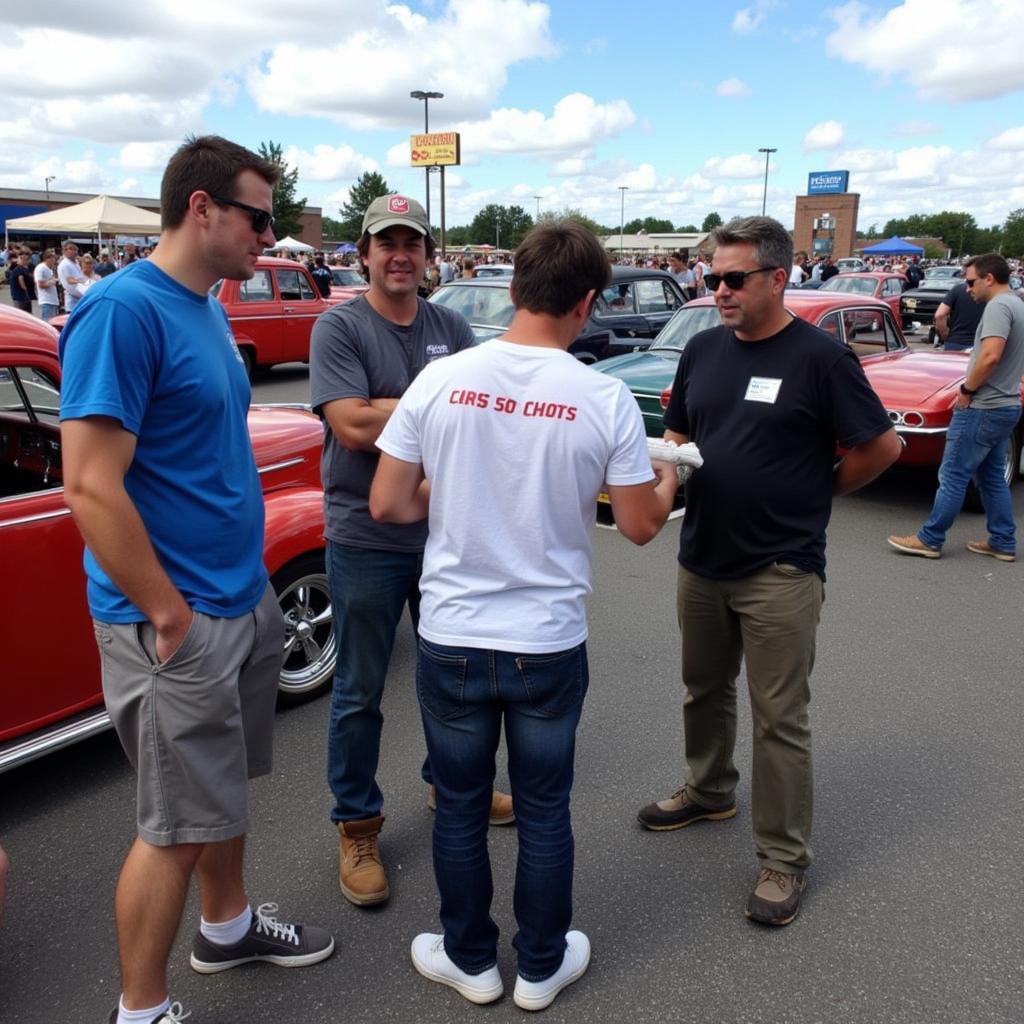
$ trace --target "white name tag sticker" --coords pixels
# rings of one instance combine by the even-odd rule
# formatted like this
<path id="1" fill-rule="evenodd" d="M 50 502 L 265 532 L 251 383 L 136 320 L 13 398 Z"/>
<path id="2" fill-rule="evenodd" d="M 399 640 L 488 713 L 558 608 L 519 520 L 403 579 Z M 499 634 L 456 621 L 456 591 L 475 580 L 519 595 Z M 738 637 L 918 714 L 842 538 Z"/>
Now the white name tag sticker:
<path id="1" fill-rule="evenodd" d="M 782 378 L 751 377 L 748 386 L 745 396 L 745 400 L 775 404 L 782 382 Z"/>

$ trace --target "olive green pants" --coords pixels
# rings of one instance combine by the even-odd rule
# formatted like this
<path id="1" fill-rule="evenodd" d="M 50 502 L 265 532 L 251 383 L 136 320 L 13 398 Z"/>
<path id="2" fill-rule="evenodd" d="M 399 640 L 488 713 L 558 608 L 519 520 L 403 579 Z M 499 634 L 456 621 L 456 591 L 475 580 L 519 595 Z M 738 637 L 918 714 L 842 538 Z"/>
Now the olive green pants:
<path id="1" fill-rule="evenodd" d="M 677 608 L 682 640 L 685 751 L 688 768 L 686 787 L 689 798 L 706 807 L 720 809 L 733 805 L 738 776 L 734 761 L 737 716 L 736 685 L 742 657 L 745 661 L 753 724 L 752 821 L 757 855 L 763 867 L 790 872 L 804 870 L 812 861 L 810 841 L 813 794 L 809 716 L 809 678 L 815 658 L 815 639 L 824 593 L 821 577 L 778 562 L 743 579 L 723 581 L 706 579 L 681 567 L 678 575 Z"/>

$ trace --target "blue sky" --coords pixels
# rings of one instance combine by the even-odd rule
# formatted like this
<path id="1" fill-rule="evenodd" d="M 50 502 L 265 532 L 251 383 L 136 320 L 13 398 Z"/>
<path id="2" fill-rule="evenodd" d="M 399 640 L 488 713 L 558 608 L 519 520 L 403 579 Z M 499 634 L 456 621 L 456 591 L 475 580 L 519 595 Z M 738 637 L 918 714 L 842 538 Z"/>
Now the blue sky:
<path id="1" fill-rule="evenodd" d="M 370 0 L 248 0 L 243 6 L 212 0 L 150 0 L 135 6 L 58 2 L 33 9 L 29 29 L 14 22 L 18 5 L 4 5 L 0 63 L 7 71 L 0 123 L 0 186 L 58 189 L 155 196 L 166 157 L 188 132 L 215 131 L 254 148 L 263 140 L 279 141 L 300 173 L 300 194 L 335 217 L 351 183 L 365 170 L 379 170 L 393 188 L 422 197 L 425 174 L 408 166 L 408 134 L 422 130 L 423 105 L 409 98 L 410 89 L 441 90 L 446 98 L 430 103 L 431 129 L 462 131 L 463 166 L 448 171 L 448 224 L 466 223 L 485 203 L 518 204 L 530 211 L 576 207 L 609 226 L 619 223 L 621 186 L 626 185 L 625 219 L 650 215 L 698 224 L 711 209 L 730 216 L 761 211 L 764 165 L 758 147 L 772 146 L 767 210 L 788 225 L 811 170 L 849 169 L 851 191 L 861 192 L 861 229 L 904 214 L 962 208 L 989 226 L 1024 204 L 1024 61 L 1020 60 L 1021 0 L 865 0 L 843 3 L 766 0 L 705 4 L 503 0 L 420 0 L 396 5 Z"/>

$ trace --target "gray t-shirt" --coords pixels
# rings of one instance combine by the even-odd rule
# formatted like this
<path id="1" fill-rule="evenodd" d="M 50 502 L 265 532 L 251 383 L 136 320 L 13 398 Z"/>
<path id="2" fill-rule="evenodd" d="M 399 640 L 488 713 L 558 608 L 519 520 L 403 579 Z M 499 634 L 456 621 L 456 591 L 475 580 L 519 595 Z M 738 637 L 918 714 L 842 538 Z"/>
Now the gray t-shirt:
<path id="1" fill-rule="evenodd" d="M 322 314 L 312 330 L 310 353 L 311 404 L 318 414 L 325 403 L 344 398 L 399 398 L 426 363 L 472 346 L 476 342 L 467 321 L 458 312 L 420 299 L 416 319 L 407 327 L 382 318 L 362 296 Z M 321 460 L 321 475 L 324 488 L 325 537 L 331 541 L 362 548 L 403 551 L 422 551 L 427 531 L 427 520 L 411 524 L 378 523 L 369 516 L 368 505 L 369 488 L 380 456 L 378 452 L 350 451 L 342 446 L 328 427 Z"/>
<path id="2" fill-rule="evenodd" d="M 1020 381 L 1024 368 L 1024 302 L 1016 294 L 1002 293 L 985 303 L 968 364 L 968 374 L 976 363 L 982 339 L 989 337 L 1000 337 L 1007 340 L 1001 357 L 988 379 L 979 389 L 971 401 L 971 408 L 996 408 L 1020 405 Z"/>

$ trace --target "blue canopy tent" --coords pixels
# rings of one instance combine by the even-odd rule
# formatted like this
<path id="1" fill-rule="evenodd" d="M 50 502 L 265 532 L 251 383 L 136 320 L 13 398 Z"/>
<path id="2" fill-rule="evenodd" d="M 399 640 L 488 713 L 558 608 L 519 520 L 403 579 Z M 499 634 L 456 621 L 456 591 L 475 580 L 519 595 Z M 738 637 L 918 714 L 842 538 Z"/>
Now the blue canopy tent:
<path id="1" fill-rule="evenodd" d="M 341 254 L 348 254 L 355 253 L 357 249 L 356 245 L 351 242 L 345 242 L 336 246 L 335 252 Z"/>
<path id="2" fill-rule="evenodd" d="M 863 255 L 893 256 L 897 255 L 924 256 L 924 249 L 897 236 L 895 236 L 874 245 L 867 247 L 862 250 Z"/>

